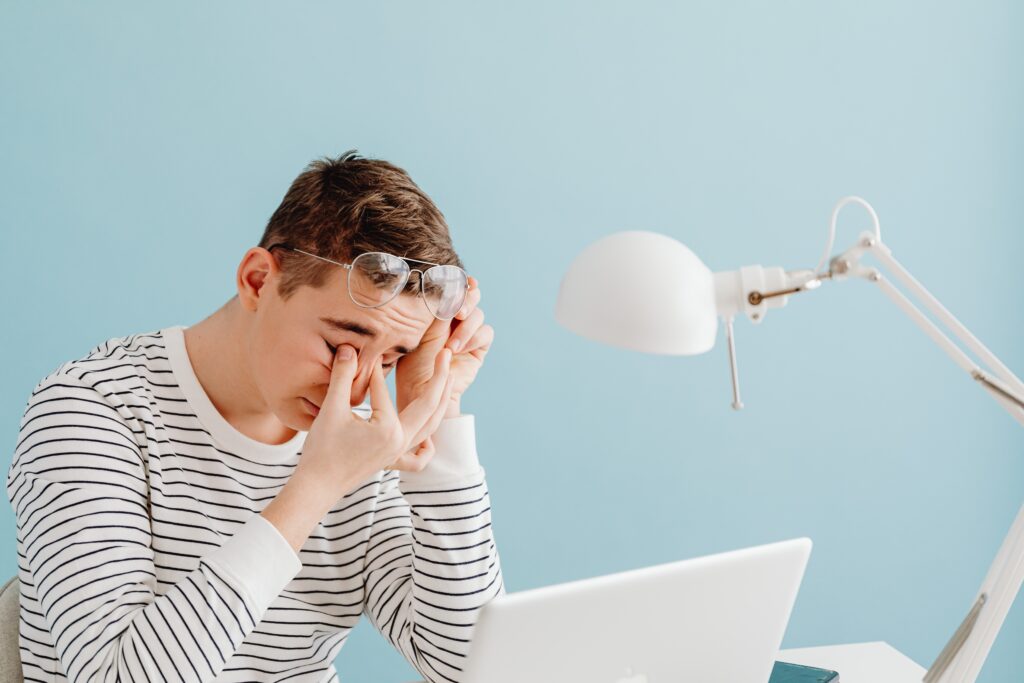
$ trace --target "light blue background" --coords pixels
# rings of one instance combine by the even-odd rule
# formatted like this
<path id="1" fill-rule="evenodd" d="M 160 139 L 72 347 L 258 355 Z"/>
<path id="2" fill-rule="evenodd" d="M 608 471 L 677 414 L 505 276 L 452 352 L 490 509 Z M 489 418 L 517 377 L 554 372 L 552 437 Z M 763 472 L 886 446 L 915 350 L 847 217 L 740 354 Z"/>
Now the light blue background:
<path id="1" fill-rule="evenodd" d="M 5 3 L 0 14 L 0 212 L 3 228 L 2 435 L 12 451 L 27 397 L 41 376 L 110 337 L 199 321 L 233 294 L 235 269 L 296 175 L 312 158 L 353 148 L 403 165 L 447 214 L 457 248 L 483 287 L 482 307 L 498 338 L 464 407 L 475 414 L 507 586 L 512 591 L 803 535 L 816 542 L 784 644 L 788 647 L 884 639 L 927 667 L 962 618 L 1024 496 L 1024 431 L 879 292 L 860 281 L 828 285 L 770 313 L 762 325 L 737 324 L 744 412 L 732 412 L 724 337 L 703 357 L 669 358 L 626 353 L 578 338 L 556 325 L 552 311 L 561 274 L 576 253 L 599 236 L 623 229 L 658 229 L 687 243 L 715 271 L 756 263 L 806 269 L 816 264 L 825 243 L 829 211 L 840 196 L 859 193 L 880 213 L 884 238 L 899 259 L 1010 367 L 1024 373 L 1020 198 L 1024 169 L 1022 6 L 1013 2 L 807 2 L 457 3 Z M 349 682 L 409 680 L 414 672 L 364 622 L 338 658 L 339 669 Z M 1024 660 L 1024 607 L 1016 604 L 993 650 L 982 681 L 1020 680 Z M 2 574 L 16 571 L 14 517 L 4 505 Z M 868 222 L 852 207 L 841 221 L 837 248 L 849 246 Z"/>

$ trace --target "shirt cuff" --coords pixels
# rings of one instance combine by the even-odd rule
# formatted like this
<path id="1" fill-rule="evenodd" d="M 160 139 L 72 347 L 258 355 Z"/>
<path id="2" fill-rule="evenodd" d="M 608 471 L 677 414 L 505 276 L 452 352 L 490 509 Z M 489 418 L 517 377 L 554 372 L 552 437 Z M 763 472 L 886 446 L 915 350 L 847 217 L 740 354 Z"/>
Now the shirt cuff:
<path id="1" fill-rule="evenodd" d="M 465 480 L 480 477 L 483 471 L 478 459 L 475 437 L 475 422 L 473 414 L 464 414 L 457 417 L 443 419 L 432 437 L 436 454 L 421 472 L 400 471 L 400 483 L 412 485 L 417 487 L 456 483 Z"/>
<path id="2" fill-rule="evenodd" d="M 270 521 L 257 512 L 237 530 L 235 535 L 205 559 L 209 564 L 224 571 L 248 593 L 256 607 L 261 611 L 265 611 L 303 567 L 302 562 L 287 541 Z"/>

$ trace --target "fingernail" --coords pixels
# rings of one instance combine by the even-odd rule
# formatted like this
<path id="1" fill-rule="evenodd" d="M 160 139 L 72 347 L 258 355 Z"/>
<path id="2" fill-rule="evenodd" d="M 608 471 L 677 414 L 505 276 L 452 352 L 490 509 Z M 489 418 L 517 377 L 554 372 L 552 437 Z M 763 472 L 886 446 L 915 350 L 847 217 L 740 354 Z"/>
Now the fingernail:
<path id="1" fill-rule="evenodd" d="M 338 348 L 338 355 L 341 359 L 346 360 L 351 359 L 354 354 L 354 349 L 350 346 L 344 345 Z"/>
<path id="2" fill-rule="evenodd" d="M 457 353 L 462 345 L 461 340 L 455 340 L 450 346 L 452 353 Z"/>

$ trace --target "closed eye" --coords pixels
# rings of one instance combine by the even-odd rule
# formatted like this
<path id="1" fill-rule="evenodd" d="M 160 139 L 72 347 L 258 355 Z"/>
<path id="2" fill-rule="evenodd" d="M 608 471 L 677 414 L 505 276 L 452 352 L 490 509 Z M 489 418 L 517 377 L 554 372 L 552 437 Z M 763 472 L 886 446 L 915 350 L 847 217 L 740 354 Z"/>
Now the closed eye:
<path id="1" fill-rule="evenodd" d="M 336 355 L 337 351 L 337 347 L 324 340 L 326 345 L 332 356 Z M 390 363 L 383 364 L 382 367 L 383 369 L 388 370 L 396 366 L 397 364 L 397 360 Z"/>

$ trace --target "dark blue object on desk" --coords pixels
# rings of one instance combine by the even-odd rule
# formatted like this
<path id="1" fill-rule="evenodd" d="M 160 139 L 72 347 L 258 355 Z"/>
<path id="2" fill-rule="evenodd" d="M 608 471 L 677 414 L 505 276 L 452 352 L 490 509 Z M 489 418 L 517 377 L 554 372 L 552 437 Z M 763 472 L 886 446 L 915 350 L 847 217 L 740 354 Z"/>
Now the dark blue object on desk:
<path id="1" fill-rule="evenodd" d="M 839 683 L 839 676 L 837 672 L 821 668 L 800 665 L 778 661 L 776 660 L 768 683 Z"/>

